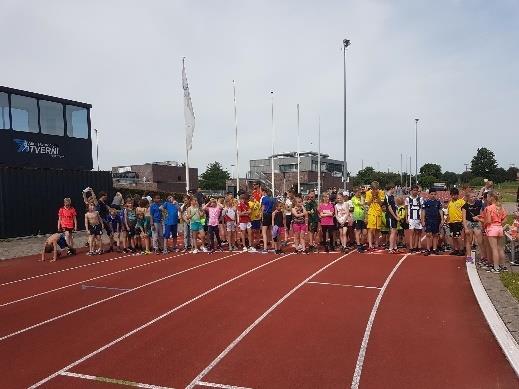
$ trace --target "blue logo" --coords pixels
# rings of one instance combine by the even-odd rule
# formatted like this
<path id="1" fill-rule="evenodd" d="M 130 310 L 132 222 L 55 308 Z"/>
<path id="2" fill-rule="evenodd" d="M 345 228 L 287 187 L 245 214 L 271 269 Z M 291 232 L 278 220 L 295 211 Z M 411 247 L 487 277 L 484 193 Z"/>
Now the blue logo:
<path id="1" fill-rule="evenodd" d="M 59 146 L 54 144 L 45 143 L 39 142 L 35 142 L 22 139 L 13 139 L 17 147 L 17 153 L 26 153 L 37 154 L 39 155 L 44 154 L 49 156 L 53 158 L 63 158 L 63 155 L 60 154 Z"/>
<path id="2" fill-rule="evenodd" d="M 29 146 L 27 141 L 26 140 L 18 139 L 14 139 L 14 141 L 17 145 L 18 147 L 17 152 L 29 152 Z"/>

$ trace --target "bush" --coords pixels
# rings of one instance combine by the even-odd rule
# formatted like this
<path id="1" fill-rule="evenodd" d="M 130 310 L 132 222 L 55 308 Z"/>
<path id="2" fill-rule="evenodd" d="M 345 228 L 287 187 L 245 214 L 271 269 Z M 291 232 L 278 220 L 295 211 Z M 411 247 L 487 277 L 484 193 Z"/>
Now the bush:
<path id="1" fill-rule="evenodd" d="M 172 194 L 177 202 L 182 202 L 184 194 L 182 193 L 173 193 L 161 191 L 149 191 L 137 189 L 125 188 L 114 188 L 115 191 L 119 191 L 123 196 L 124 200 L 128 197 L 134 197 L 136 194 L 142 197 L 148 195 L 148 194 L 153 197 L 155 194 L 159 194 L 163 200 L 168 196 Z"/>
<path id="2" fill-rule="evenodd" d="M 469 184 L 472 187 L 479 187 L 484 185 L 484 178 L 480 177 L 475 177 L 470 179 Z"/>

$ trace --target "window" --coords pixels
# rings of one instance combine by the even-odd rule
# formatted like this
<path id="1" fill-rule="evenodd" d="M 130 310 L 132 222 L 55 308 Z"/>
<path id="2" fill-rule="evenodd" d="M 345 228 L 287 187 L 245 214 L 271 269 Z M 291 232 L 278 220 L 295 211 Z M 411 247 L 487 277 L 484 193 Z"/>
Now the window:
<path id="1" fill-rule="evenodd" d="M 87 139 L 89 135 L 88 120 L 88 114 L 87 109 L 70 105 L 66 105 L 67 135 L 71 137 Z"/>
<path id="2" fill-rule="evenodd" d="M 38 116 L 38 109 L 36 99 L 28 97 L 12 94 L 11 99 L 12 128 L 17 131 L 31 132 L 35 133 L 39 133 Z"/>
<path id="3" fill-rule="evenodd" d="M 8 96 L 5 92 L 0 92 L 0 129 L 10 129 L 9 112 Z"/>
<path id="4" fill-rule="evenodd" d="M 41 133 L 46 134 L 64 136 L 63 104 L 61 104 L 44 100 L 39 100 L 40 114 L 40 119 Z"/>

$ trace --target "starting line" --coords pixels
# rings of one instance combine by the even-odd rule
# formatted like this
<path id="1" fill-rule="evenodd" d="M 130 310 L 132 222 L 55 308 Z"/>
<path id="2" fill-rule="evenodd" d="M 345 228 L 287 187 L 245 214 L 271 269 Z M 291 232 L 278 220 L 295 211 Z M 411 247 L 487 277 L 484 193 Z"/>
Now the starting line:
<path id="1" fill-rule="evenodd" d="M 124 386 L 152 389 L 173 389 L 175 388 L 154 385 L 141 383 L 130 381 L 97 376 L 81 374 L 65 371 L 60 373 L 60 375 L 82 379 L 107 383 L 116 384 Z"/>
<path id="2" fill-rule="evenodd" d="M 369 286 L 358 285 L 354 285 L 335 283 L 319 282 L 313 281 L 309 281 L 306 283 L 310 284 L 325 285 L 333 286 L 348 287 L 358 288 L 373 289 L 377 289 L 379 290 L 383 288 L 379 287 Z"/>
<path id="3" fill-rule="evenodd" d="M 132 289 L 124 288 L 117 288 L 111 287 L 95 286 L 85 285 L 81 285 L 81 289 L 83 290 L 89 288 L 98 289 L 102 289 L 120 291 L 128 291 Z"/>

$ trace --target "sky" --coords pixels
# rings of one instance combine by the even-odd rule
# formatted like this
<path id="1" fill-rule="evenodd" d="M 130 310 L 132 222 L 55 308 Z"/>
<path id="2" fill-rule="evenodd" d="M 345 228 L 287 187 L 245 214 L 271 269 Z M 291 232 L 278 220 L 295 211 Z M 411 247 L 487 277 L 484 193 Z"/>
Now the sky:
<path id="1" fill-rule="evenodd" d="M 235 160 L 234 113 L 232 80 L 236 79 L 240 176 L 248 170 L 249 160 L 271 156 L 271 89 L 274 93 L 275 153 L 297 150 L 297 117 L 296 104 L 300 104 L 300 151 L 317 150 L 319 116 L 321 123 L 321 152 L 343 160 L 343 38 L 352 40 L 346 52 L 347 82 L 347 158 L 349 170 L 354 174 L 363 166 L 399 172 L 401 154 L 405 162 L 415 154 L 415 118 L 419 118 L 418 133 L 418 164 L 439 163 L 443 170 L 461 172 L 480 146 L 491 148 L 501 166 L 519 165 L 517 115 L 519 87 L 519 1 L 509 0 L 306 1 L 256 1 L 240 0 L 210 1 L 57 0 L 35 1 L 1 0 L 2 59 L 0 63 L 0 85 L 91 103 L 92 126 L 99 130 L 100 168 L 167 160 L 185 162 L 185 137 L 181 65 L 184 55 L 196 122 L 190 165 L 203 172 L 208 163 L 218 160 L 231 174 Z"/>

